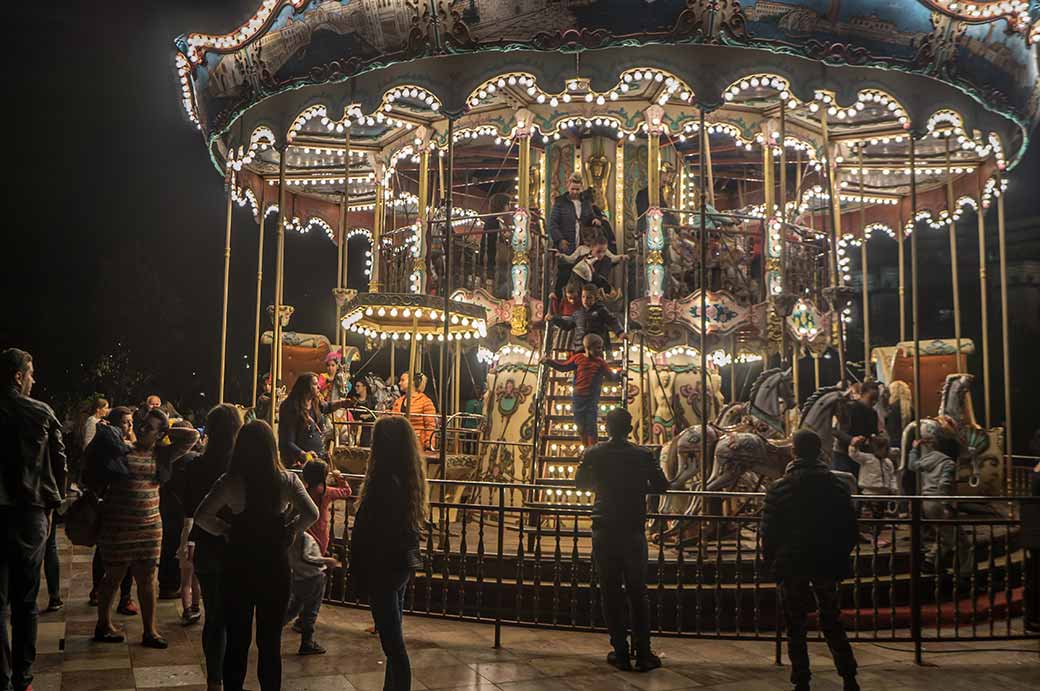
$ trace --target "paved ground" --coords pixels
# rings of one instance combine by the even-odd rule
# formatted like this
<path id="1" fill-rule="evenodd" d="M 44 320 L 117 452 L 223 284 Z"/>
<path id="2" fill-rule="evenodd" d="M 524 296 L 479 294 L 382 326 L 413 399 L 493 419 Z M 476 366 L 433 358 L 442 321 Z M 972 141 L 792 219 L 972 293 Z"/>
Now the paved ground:
<path id="1" fill-rule="evenodd" d="M 409 616 L 404 627 L 413 665 L 414 689 L 458 689 L 518 691 L 632 690 L 669 691 L 688 688 L 749 691 L 786 688 L 788 669 L 774 665 L 772 644 L 660 639 L 654 643 L 664 660 L 664 668 L 645 675 L 613 672 L 603 661 L 607 648 L 604 636 L 504 627 L 502 649 L 493 649 L 493 627 Z M 165 600 L 160 607 L 162 630 L 172 645 L 163 652 L 140 646 L 141 619 L 117 615 L 117 623 L 128 633 L 128 645 L 103 645 L 90 642 L 96 614 L 87 604 L 90 553 L 65 546 L 62 550 L 65 611 L 41 616 L 35 691 L 88 691 L 172 688 L 188 691 L 206 688 L 199 625 L 185 628 L 178 624 L 179 603 Z M 856 645 L 862 688 L 889 691 L 936 688 L 945 691 L 1040 689 L 1040 647 L 1034 642 L 952 645 L 926 655 L 927 666 L 914 667 L 909 646 Z M 370 622 L 367 611 L 325 606 L 319 622 L 319 639 L 329 650 L 327 655 L 302 658 L 295 655 L 299 637 L 287 629 L 284 642 L 284 688 L 290 691 L 377 691 L 382 687 L 383 661 L 376 638 L 363 631 Z M 813 644 L 816 689 L 841 689 L 824 647 Z M 254 664 L 246 686 L 257 689 Z M 1002 649 L 998 652 L 968 652 L 969 648 Z"/>

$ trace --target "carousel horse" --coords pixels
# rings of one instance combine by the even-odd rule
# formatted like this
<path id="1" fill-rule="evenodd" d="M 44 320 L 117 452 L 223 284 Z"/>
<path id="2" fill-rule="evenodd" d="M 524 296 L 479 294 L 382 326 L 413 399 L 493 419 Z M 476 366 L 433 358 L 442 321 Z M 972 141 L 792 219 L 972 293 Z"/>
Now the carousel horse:
<path id="1" fill-rule="evenodd" d="M 774 368 L 762 372 L 752 385 L 749 402 L 730 404 L 721 411 L 715 423 L 707 425 L 709 456 L 713 453 L 721 436 L 741 432 L 746 432 L 768 438 L 776 438 L 784 435 L 783 422 L 785 410 L 794 405 L 791 369 Z M 673 489 L 689 489 L 695 484 L 695 478 L 700 474 L 703 426 L 698 424 L 687 428 L 661 449 L 661 468 Z M 662 513 L 690 513 L 694 506 L 693 496 L 667 495 L 660 509 Z"/>
<path id="2" fill-rule="evenodd" d="M 706 486 L 706 491 L 730 491 L 745 473 L 753 473 L 762 481 L 769 481 L 781 477 L 791 459 L 790 441 L 786 438 L 781 441 L 770 440 L 755 432 L 734 431 L 721 437 L 716 445 L 713 469 Z M 842 413 L 847 403 L 847 396 L 841 387 L 833 386 L 819 389 L 804 402 L 798 427 L 814 430 L 821 438 L 821 459 L 830 464 L 833 447 L 833 417 Z M 850 474 L 832 470 L 855 491 L 856 479 Z"/>
<path id="3" fill-rule="evenodd" d="M 981 486 L 986 473 L 987 487 L 995 481 L 998 486 L 991 493 L 995 494 L 1000 492 L 1000 478 L 993 479 L 994 469 L 998 477 L 1002 461 L 1003 429 L 997 428 L 988 431 L 980 426 L 975 419 L 970 392 L 975 376 L 965 373 L 948 374 L 942 388 L 937 416 L 933 418 L 923 418 L 919 421 L 920 437 L 924 441 L 954 440 L 958 446 L 958 478 L 964 461 L 967 461 L 968 485 L 973 489 Z M 907 472 L 908 457 L 909 451 L 918 434 L 918 424 L 911 422 L 903 430 L 900 457 L 899 474 Z"/>

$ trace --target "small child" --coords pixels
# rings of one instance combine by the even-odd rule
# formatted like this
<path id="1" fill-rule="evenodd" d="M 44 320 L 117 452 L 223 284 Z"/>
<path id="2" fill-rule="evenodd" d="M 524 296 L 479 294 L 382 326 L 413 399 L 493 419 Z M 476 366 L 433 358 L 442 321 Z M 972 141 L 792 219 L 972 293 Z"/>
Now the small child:
<path id="1" fill-rule="evenodd" d="M 620 339 L 625 333 L 619 320 L 600 300 L 600 290 L 596 285 L 589 283 L 582 286 L 581 299 L 581 307 L 571 317 L 557 316 L 553 318 L 552 323 L 562 329 L 574 331 L 574 341 L 580 345 L 575 349 L 580 351 L 586 335 L 591 334 L 599 336 L 604 348 L 610 350 L 610 332 L 613 331 Z"/>
<path id="2" fill-rule="evenodd" d="M 597 334 L 586 334 L 583 342 L 585 353 L 577 352 L 561 363 L 546 357 L 541 361 L 557 371 L 575 371 L 572 398 L 572 410 L 580 439 L 586 448 L 593 446 L 597 441 L 598 431 L 597 427 L 599 402 L 604 377 L 616 382 L 621 380 L 621 373 L 612 371 L 603 358 L 603 340 Z"/>
<path id="3" fill-rule="evenodd" d="M 562 302 L 558 301 L 555 295 L 551 295 L 551 314 L 563 317 L 572 317 L 577 310 L 581 308 L 580 297 L 582 285 L 577 279 L 573 278 L 564 286 L 564 298 Z M 573 329 L 556 328 L 553 333 L 552 344 L 552 350 L 573 350 Z"/>
<path id="4" fill-rule="evenodd" d="M 337 469 L 329 473 L 327 464 L 319 460 L 311 460 L 304 465 L 301 475 L 302 480 L 311 498 L 319 509 L 319 518 L 309 529 L 310 534 L 314 537 L 318 544 L 322 555 L 327 554 L 330 541 L 330 507 L 333 501 L 348 499 L 352 493 L 351 489 Z"/>
<path id="5" fill-rule="evenodd" d="M 621 261 L 623 257 L 610 252 L 607 239 L 600 230 L 593 225 L 582 229 L 582 243 L 569 255 L 560 255 L 560 261 L 573 265 L 572 274 L 587 283 L 592 283 L 603 290 L 609 290 L 610 286 L 608 278 L 611 267 Z"/>
<path id="6" fill-rule="evenodd" d="M 302 635 L 298 655 L 324 654 L 327 650 L 314 639 L 315 627 L 325 589 L 326 570 L 329 566 L 336 567 L 340 564 L 335 558 L 323 556 L 317 541 L 307 532 L 302 532 L 289 549 L 289 559 L 293 574 L 293 582 L 285 622 L 287 623 L 298 616 L 298 629 Z"/>
<path id="7" fill-rule="evenodd" d="M 850 458 L 859 464 L 858 484 L 863 494 L 868 495 L 892 495 L 900 493 L 893 463 L 888 457 L 889 451 L 889 439 L 883 435 L 875 435 L 868 440 L 865 436 L 858 436 L 851 439 L 849 449 Z"/>

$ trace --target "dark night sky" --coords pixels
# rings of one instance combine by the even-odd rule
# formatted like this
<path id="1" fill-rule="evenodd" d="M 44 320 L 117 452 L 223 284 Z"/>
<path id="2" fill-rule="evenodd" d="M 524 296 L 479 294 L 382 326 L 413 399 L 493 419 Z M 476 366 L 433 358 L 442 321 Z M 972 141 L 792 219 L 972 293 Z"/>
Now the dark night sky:
<path id="1" fill-rule="evenodd" d="M 114 351 L 127 352 L 131 366 L 152 374 L 152 389 L 188 410 L 210 405 L 216 396 L 225 201 L 221 179 L 210 164 L 200 134 L 186 122 L 173 69 L 173 38 L 188 30 L 220 32 L 234 28 L 256 8 L 257 0 L 172 0 L 168 2 L 111 0 L 104 2 L 35 2 L 13 4 L 6 18 L 16 49 L 8 52 L 8 109 L 16 113 L 8 140 L 8 219 L 0 293 L 4 299 L 0 346 L 17 345 L 33 352 L 38 364 L 38 398 L 55 401 L 64 393 L 77 391 L 84 365 Z M 321 233 L 287 237 L 286 300 L 297 307 L 293 328 L 333 335 L 335 253 Z M 247 401 L 251 376 L 243 357 L 252 352 L 257 227 L 247 210 L 235 210 L 229 360 L 229 398 Z M 1039 215 L 1040 146 L 1036 143 L 1012 178 L 1008 219 Z M 925 260 L 945 272 L 941 237 L 922 243 Z M 960 244 L 972 253 L 974 221 L 963 222 Z M 1025 313 L 1012 313 L 1013 320 L 1037 321 L 1035 300 Z M 273 243 L 269 234 L 265 277 L 273 277 Z M 922 301 L 922 314 L 949 292 L 948 283 L 933 300 Z M 993 343 L 999 345 L 999 315 L 993 302 Z M 883 343 L 890 321 L 875 326 Z M 939 324 L 926 337 L 947 335 Z"/>

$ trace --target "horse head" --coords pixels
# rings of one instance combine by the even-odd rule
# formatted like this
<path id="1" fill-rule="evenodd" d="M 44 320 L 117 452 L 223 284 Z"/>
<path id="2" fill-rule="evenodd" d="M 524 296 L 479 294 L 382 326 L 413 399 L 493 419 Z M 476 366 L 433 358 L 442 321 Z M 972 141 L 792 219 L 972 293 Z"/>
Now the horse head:
<path id="1" fill-rule="evenodd" d="M 833 434 L 832 417 L 843 415 L 849 402 L 848 393 L 840 386 L 822 387 L 812 394 L 802 405 L 799 427 L 813 430 L 820 436 L 822 453 L 829 463 L 833 448 Z"/>
<path id="2" fill-rule="evenodd" d="M 794 396 L 790 369 L 772 368 L 761 373 L 752 386 L 750 394 L 750 402 L 748 410 L 753 417 L 767 424 L 770 428 L 779 432 L 783 432 L 784 411 L 794 406 Z"/>
<path id="3" fill-rule="evenodd" d="M 965 425 L 976 426 L 972 409 L 970 395 L 971 388 L 974 382 L 974 376 L 966 373 L 955 373 L 947 375 L 942 388 L 940 404 L 938 412 L 938 416 L 947 416 L 951 418 L 959 425 Z"/>

